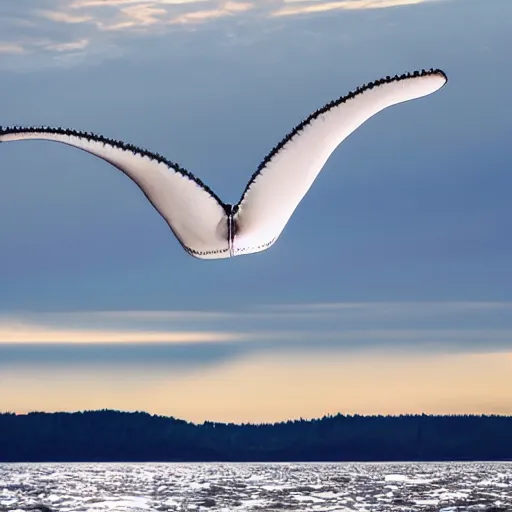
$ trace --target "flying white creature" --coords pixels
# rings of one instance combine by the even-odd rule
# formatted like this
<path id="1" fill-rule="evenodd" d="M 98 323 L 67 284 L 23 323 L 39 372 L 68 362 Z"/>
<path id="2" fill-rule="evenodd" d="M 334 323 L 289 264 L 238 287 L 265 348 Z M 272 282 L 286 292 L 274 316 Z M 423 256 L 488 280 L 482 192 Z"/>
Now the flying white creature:
<path id="1" fill-rule="evenodd" d="M 178 165 L 157 154 L 126 143 L 90 133 L 61 128 L 39 127 L 0 127 L 0 142 L 34 139 L 60 142 L 88 152 L 112 164 L 134 181 L 154 207 L 165 220 L 187 253 L 199 259 L 217 259 L 260 252 L 273 245 L 285 227 L 294 211 L 311 186 L 330 156 L 341 142 L 372 116 L 390 106 L 434 93 L 445 85 L 447 78 L 443 71 L 431 69 L 381 79 L 363 86 L 329 103 L 312 114 L 291 131 L 266 157 L 251 177 L 237 205 L 226 204 L 198 178 Z"/>

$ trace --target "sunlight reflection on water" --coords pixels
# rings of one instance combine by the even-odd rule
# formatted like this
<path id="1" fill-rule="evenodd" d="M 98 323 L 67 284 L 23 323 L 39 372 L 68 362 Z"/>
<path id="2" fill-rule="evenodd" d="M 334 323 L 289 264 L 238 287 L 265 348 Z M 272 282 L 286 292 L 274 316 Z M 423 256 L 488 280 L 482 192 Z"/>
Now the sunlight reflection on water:
<path id="1" fill-rule="evenodd" d="M 0 465 L 0 510 L 33 510 L 36 505 L 45 505 L 51 511 L 102 510 L 120 511 L 157 510 L 177 511 L 192 510 L 257 510 L 276 511 L 280 510 L 323 511 L 346 510 L 369 511 L 402 511 L 421 510 L 467 511 L 506 510 L 512 505 L 512 465 L 505 463 L 467 463 L 423 464 L 417 463 L 377 464 L 241 464 L 216 463 L 212 464 L 22 464 Z"/>

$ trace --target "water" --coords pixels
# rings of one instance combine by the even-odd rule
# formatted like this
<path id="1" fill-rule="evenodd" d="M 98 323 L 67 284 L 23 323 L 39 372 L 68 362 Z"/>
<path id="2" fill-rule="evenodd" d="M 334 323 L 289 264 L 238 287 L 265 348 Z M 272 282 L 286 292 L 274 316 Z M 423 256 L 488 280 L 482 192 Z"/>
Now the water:
<path id="1" fill-rule="evenodd" d="M 354 463 L 326 464 L 241 464 L 219 463 L 195 464 L 83 464 L 0 464 L 0 511 L 50 510 L 55 511 L 184 511 L 188 510 L 203 511 L 390 511 L 512 511 L 512 463 L 443 463 L 362 464 Z"/>

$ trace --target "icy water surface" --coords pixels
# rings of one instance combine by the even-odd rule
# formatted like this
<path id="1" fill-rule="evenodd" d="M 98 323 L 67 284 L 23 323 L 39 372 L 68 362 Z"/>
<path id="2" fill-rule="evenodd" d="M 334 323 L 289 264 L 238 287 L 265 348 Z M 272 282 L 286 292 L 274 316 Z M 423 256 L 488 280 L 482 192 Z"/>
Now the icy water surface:
<path id="1" fill-rule="evenodd" d="M 329 464 L 157 464 L 0 464 L 0 511 L 24 511 L 28 510 L 55 511 L 188 511 L 382 511 L 512 511 L 512 464 L 501 463 L 389 464 L 363 464 L 351 463 Z"/>

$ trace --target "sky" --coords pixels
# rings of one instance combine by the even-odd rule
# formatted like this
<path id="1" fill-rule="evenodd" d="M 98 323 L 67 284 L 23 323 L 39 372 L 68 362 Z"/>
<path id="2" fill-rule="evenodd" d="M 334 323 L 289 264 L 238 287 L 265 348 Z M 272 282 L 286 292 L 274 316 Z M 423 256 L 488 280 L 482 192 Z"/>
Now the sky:
<path id="1" fill-rule="evenodd" d="M 510 138 L 512 126 L 509 95 L 512 3 L 508 0 L 344 0 L 340 1 L 100 0 L 25 0 L 0 3 L 0 125 L 59 125 L 123 140 L 162 154 L 196 174 L 226 202 L 237 202 L 251 174 L 273 146 L 312 111 L 362 85 L 385 76 L 434 67 L 448 74 L 448 85 L 433 95 L 386 109 L 364 124 L 336 149 L 276 243 L 266 252 L 223 260 L 201 261 L 186 254 L 163 221 L 132 182 L 108 164 L 76 149 L 39 140 L 0 145 L 0 411 L 68 411 L 104 408 L 146 411 L 196 421 L 266 422 L 328 414 L 471 413 L 512 414 L 512 272 Z"/>

